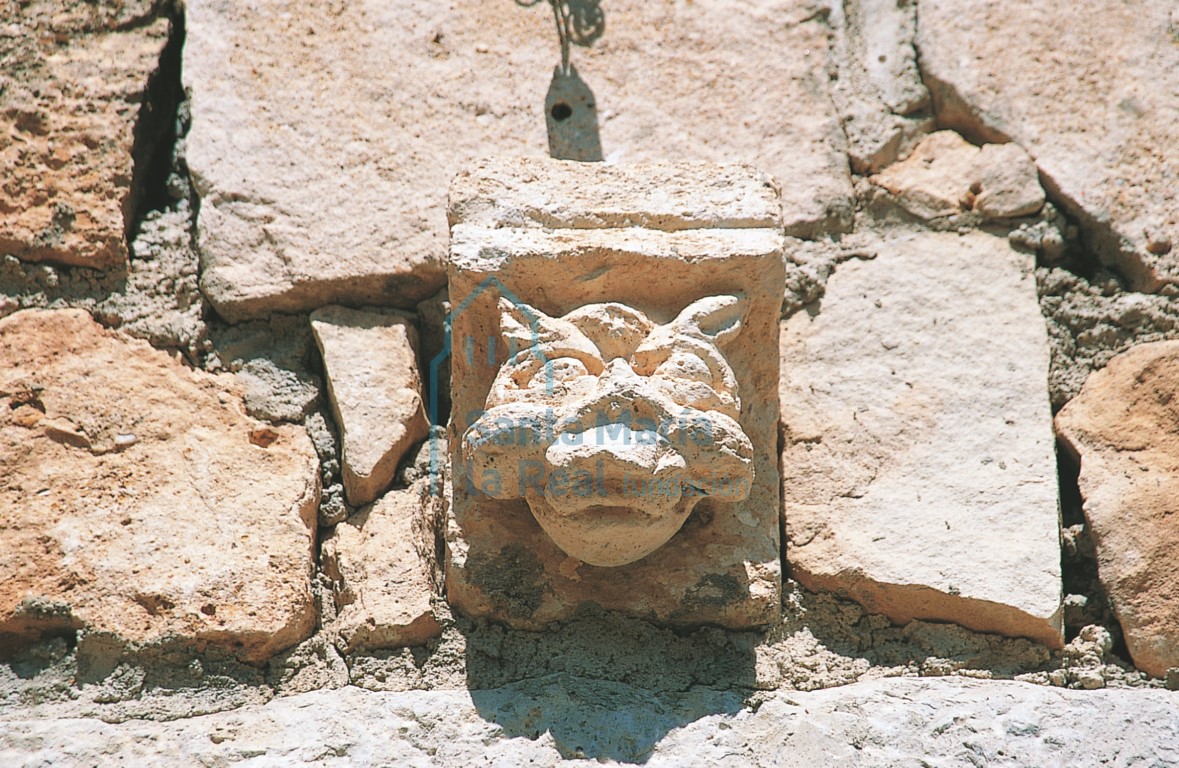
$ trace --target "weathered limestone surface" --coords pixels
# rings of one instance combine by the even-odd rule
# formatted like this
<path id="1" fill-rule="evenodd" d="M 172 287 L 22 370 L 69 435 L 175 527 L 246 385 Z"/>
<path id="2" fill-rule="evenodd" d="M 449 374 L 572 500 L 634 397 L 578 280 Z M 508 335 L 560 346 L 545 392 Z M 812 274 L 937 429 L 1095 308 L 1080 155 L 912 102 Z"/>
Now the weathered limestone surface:
<path id="1" fill-rule="evenodd" d="M 257 418 L 273 422 L 302 422 L 320 403 L 321 377 L 308 370 L 307 364 L 314 357 L 316 347 L 312 332 L 305 317 L 276 314 L 264 320 L 229 325 L 215 324 L 210 332 L 217 367 L 232 371 L 242 384 L 247 413 Z"/>
<path id="2" fill-rule="evenodd" d="M 445 191 L 454 174 L 487 155 L 541 155 L 547 147 L 542 107 L 558 54 L 550 10 L 463 0 L 454 5 L 368 0 L 341 10 L 325 0 L 297 4 L 276 0 L 245 5 L 229 0 L 190 0 L 183 74 L 193 96 L 188 158 L 202 202 L 199 225 L 204 289 L 220 314 L 232 319 L 339 303 L 413 305 L 443 285 L 446 246 Z M 827 27 L 808 2 L 777 0 L 751 8 L 705 3 L 666 5 L 629 0 L 605 6 L 606 33 L 592 49 L 575 49 L 577 70 L 597 95 L 603 151 L 608 162 L 690 158 L 756 163 L 781 179 L 785 225 L 794 235 L 849 228 L 853 209 L 842 134 L 828 94 Z"/>
<path id="3" fill-rule="evenodd" d="M 162 765 L 223 764 L 244 760 L 261 764 L 342 766 L 364 764 L 443 766 L 480 764 L 558 766 L 578 757 L 601 765 L 809 767 L 819 765 L 1172 765 L 1179 761 L 1179 697 L 1167 691 L 1073 691 L 1008 682 L 955 679 L 885 679 L 815 692 L 766 695 L 753 709 L 737 694 L 700 690 L 664 697 L 629 686 L 561 676 L 486 691 L 442 690 L 377 693 L 350 687 L 277 698 L 263 705 L 170 722 L 130 721 L 115 725 L 94 719 L 8 718 L 0 729 L 0 758 L 6 765 L 27 762 L 100 764 L 116 761 Z"/>
<path id="4" fill-rule="evenodd" d="M 954 131 L 939 131 L 923 139 L 906 159 L 871 177 L 870 181 L 894 194 L 902 206 L 921 219 L 930 220 L 974 211 L 985 220 L 1012 218 L 1034 214 L 1043 206 L 1045 196 L 1038 179 L 1036 167 L 1025 151 L 1016 144 L 986 144 L 980 148 L 970 144 Z"/>
<path id="5" fill-rule="evenodd" d="M 410 319 L 404 316 L 334 306 L 315 311 L 311 316 L 311 326 L 324 361 L 330 404 L 342 437 L 342 476 L 349 503 L 357 507 L 371 502 L 389 485 L 405 452 L 428 435 L 429 425 L 424 409 L 416 354 L 417 334 Z"/>
<path id="6" fill-rule="evenodd" d="M 444 523 L 443 495 L 430 493 L 429 478 L 423 478 L 407 489 L 389 491 L 375 503 L 362 509 L 335 527 L 323 544 L 324 569 L 338 584 L 336 600 L 339 613 L 336 628 L 340 650 L 347 653 L 360 649 L 388 648 L 422 644 L 442 632 L 431 607 L 431 600 L 440 582 L 440 572 L 435 553 L 435 534 Z"/>
<path id="7" fill-rule="evenodd" d="M 933 128 L 929 94 L 922 82 L 913 43 L 916 33 L 917 2 L 908 0 L 846 0 L 831 5 L 829 22 L 834 32 L 832 52 L 839 78 L 832 83 L 833 100 L 838 108 L 843 129 L 847 137 L 847 153 L 852 169 L 861 174 L 876 172 L 907 152 L 913 143 Z"/>
<path id="8" fill-rule="evenodd" d="M 308 636 L 317 619 L 309 584 L 319 491 L 316 455 L 304 431 L 294 426 L 270 427 L 245 416 L 232 376 L 216 377 L 187 369 L 164 353 L 100 327 L 82 310 L 27 310 L 0 320 L 0 577 L 0 636 L 10 641 L 72 628 L 111 633 L 131 647 L 175 638 L 202 647 L 215 645 L 249 660 L 261 659 Z"/>
<path id="9" fill-rule="evenodd" d="M 0 1 L 0 148 L 0 255 L 13 255 L 25 261 L 47 261 L 98 268 L 110 267 L 127 260 L 126 238 L 137 205 L 145 167 L 158 139 L 144 124 L 137 138 L 136 125 L 151 77 L 157 72 L 170 27 L 166 19 L 152 21 L 154 3 L 143 0 L 98 4 L 68 0 Z"/>
<path id="10" fill-rule="evenodd" d="M 878 244 L 875 259 L 846 261 L 829 280 L 822 303 L 783 322 L 781 345 L 781 390 L 784 438 L 782 465 L 787 562 L 792 574 L 810 588 L 840 591 L 900 623 L 916 618 L 950 621 L 978 630 L 1033 638 L 1054 647 L 1061 646 L 1061 584 L 1056 466 L 1046 385 L 1048 352 L 1045 328 L 1037 306 L 1031 257 L 1011 251 L 1005 240 L 981 233 L 897 235 Z"/>
<path id="11" fill-rule="evenodd" d="M 739 628 L 771 622 L 778 614 L 780 589 L 776 456 L 776 362 L 763 351 L 775 346 L 783 273 L 776 189 L 772 179 L 748 167 L 697 164 L 593 166 L 546 160 L 492 161 L 457 179 L 451 195 L 452 411 L 450 438 L 454 493 L 448 534 L 447 598 L 463 611 L 529 628 L 572 615 L 583 602 L 679 624 L 708 622 Z"/>
<path id="12" fill-rule="evenodd" d="M 645 313 L 620 303 L 588 303 L 557 319 L 527 305 L 500 299 L 501 332 L 515 354 L 500 369 L 486 397 L 486 410 L 462 434 L 464 464 L 482 494 L 499 499 L 525 498 L 536 521 L 564 553 L 589 565 L 608 567 L 633 564 L 667 543 L 683 526 L 700 501 L 713 495 L 735 502 L 747 497 L 754 478 L 752 444 L 739 423 L 741 404 L 735 374 L 725 358 L 725 347 L 739 334 L 746 307 L 742 294 L 724 293 L 696 299 L 665 324 L 656 323 Z M 533 467 L 543 470 L 546 482 L 530 482 Z"/>
<path id="13" fill-rule="evenodd" d="M 1097 553 L 1099 577 L 1113 605 L 1135 665 L 1154 676 L 1164 676 L 1170 667 L 1179 667 L 1179 557 L 1179 524 L 1179 397 L 1179 341 L 1142 344 L 1112 359 L 1105 368 L 1090 375 L 1079 396 L 1068 403 L 1056 417 L 1057 432 L 1070 452 L 1081 462 L 1080 485 L 1084 501 L 1084 512 Z"/>
<path id="14" fill-rule="evenodd" d="M 1009 7 L 978 0 L 924 0 L 920 3 L 918 44 L 926 83 L 931 88 L 940 126 L 956 129 L 975 139 L 985 141 L 1013 140 L 1026 148 L 1035 159 L 1049 194 L 1077 217 L 1102 259 L 1122 269 L 1137 290 L 1156 291 L 1164 284 L 1179 282 L 1179 125 L 1179 57 L 1173 1 L 1147 0 L 1112 5 L 1098 0 L 1084 0 L 1069 7 L 1068 15 L 1078 23 L 1060 24 L 1060 5 L 1044 0 Z"/>
<path id="15" fill-rule="evenodd" d="M 703 163 L 646 164 L 638 168 L 627 165 L 607 165 L 505 158 L 483 163 L 474 171 L 465 170 L 454 177 L 449 196 L 450 223 L 494 229 L 603 229 L 633 227 L 666 232 L 709 229 L 775 228 L 780 221 L 777 181 L 740 165 L 714 165 Z M 488 172 L 490 166 L 503 170 L 493 176 Z"/>

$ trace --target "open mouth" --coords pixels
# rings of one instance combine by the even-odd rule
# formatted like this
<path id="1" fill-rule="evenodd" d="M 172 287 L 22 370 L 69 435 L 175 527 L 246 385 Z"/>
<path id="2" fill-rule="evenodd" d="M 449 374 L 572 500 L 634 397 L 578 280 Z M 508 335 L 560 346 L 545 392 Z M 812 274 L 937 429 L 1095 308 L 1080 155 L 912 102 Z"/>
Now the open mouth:
<path id="1" fill-rule="evenodd" d="M 589 503 L 572 510 L 555 507 L 542 497 L 528 499 L 535 518 L 552 540 L 567 554 L 591 565 L 613 567 L 636 562 L 666 544 L 680 529 L 698 500 L 694 497 L 684 497 L 662 503 L 654 514 L 645 507 L 629 503 Z"/>

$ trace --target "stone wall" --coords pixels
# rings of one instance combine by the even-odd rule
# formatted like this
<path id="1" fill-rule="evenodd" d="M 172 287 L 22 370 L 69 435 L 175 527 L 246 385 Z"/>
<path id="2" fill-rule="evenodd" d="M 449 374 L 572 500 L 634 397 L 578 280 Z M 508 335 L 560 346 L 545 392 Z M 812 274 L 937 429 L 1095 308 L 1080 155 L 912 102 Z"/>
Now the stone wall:
<path id="1" fill-rule="evenodd" d="M 1167 2 L 996 5 L 978 1 L 580 2 L 567 66 L 546 4 L 488 3 L 0 0 L 0 670 L 0 755 L 4 764 L 214 761 L 467 764 L 475 755 L 547 764 L 570 758 L 675 764 L 689 756 L 717 765 L 1001 761 L 1013 764 L 1178 763 L 1179 683 L 1176 529 L 1179 413 L 1179 196 L 1179 17 Z M 749 365 L 762 399 L 778 398 L 781 421 L 763 425 L 780 477 L 782 557 L 757 577 L 780 592 L 780 619 L 667 621 L 594 605 L 595 588 L 527 630 L 449 603 L 447 565 L 461 540 L 448 532 L 450 379 L 446 266 L 450 225 L 500 216 L 495 235 L 624 226 L 669 236 L 705 208 L 660 209 L 704 181 L 678 177 L 616 189 L 631 219 L 584 219 L 559 186 L 534 178 L 535 211 L 491 210 L 507 194 L 448 194 L 452 179 L 487 157 L 542 159 L 591 147 L 612 167 L 683 162 L 747 163 L 777 179 L 773 211 L 737 195 L 723 227 L 773 226 L 786 271 L 757 320 L 779 348 Z M 523 545 L 480 567 L 521 607 L 580 576 L 578 562 L 539 563 Z M 674 318 L 671 273 L 654 295 Z M 556 319 L 577 302 L 551 299 Z"/>

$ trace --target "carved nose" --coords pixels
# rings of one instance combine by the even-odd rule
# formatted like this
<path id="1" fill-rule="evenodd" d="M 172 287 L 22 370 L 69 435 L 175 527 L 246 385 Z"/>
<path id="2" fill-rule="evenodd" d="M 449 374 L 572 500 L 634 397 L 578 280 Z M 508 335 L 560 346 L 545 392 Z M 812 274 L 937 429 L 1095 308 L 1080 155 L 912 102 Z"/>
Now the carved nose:
<path id="1" fill-rule="evenodd" d="M 621 358 L 614 358 L 608 364 L 599 378 L 597 387 L 588 405 L 593 412 L 594 423 L 604 420 L 612 422 L 619 421 L 627 422 L 639 417 L 659 420 L 666 417 L 666 406 L 652 394 L 647 380 L 636 373 L 627 361 Z"/>
<path id="2" fill-rule="evenodd" d="M 620 357 L 616 357 L 609 362 L 600 378 L 601 386 L 605 388 L 612 388 L 618 390 L 624 390 L 630 387 L 637 388 L 641 383 L 641 378 L 636 374 L 627 361 Z"/>

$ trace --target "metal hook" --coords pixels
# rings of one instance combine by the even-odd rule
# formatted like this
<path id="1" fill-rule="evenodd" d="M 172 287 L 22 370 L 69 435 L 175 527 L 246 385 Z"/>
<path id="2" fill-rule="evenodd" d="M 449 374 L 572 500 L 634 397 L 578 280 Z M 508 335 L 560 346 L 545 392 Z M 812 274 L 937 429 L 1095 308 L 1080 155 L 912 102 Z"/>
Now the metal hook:
<path id="1" fill-rule="evenodd" d="M 547 0 L 553 10 L 555 24 L 561 49 L 561 72 L 566 75 L 570 74 L 570 43 L 587 48 L 601 37 L 605 30 L 605 17 L 601 5 L 601 0 Z M 514 0 L 520 7 L 531 7 L 539 4 L 542 0 Z"/>

